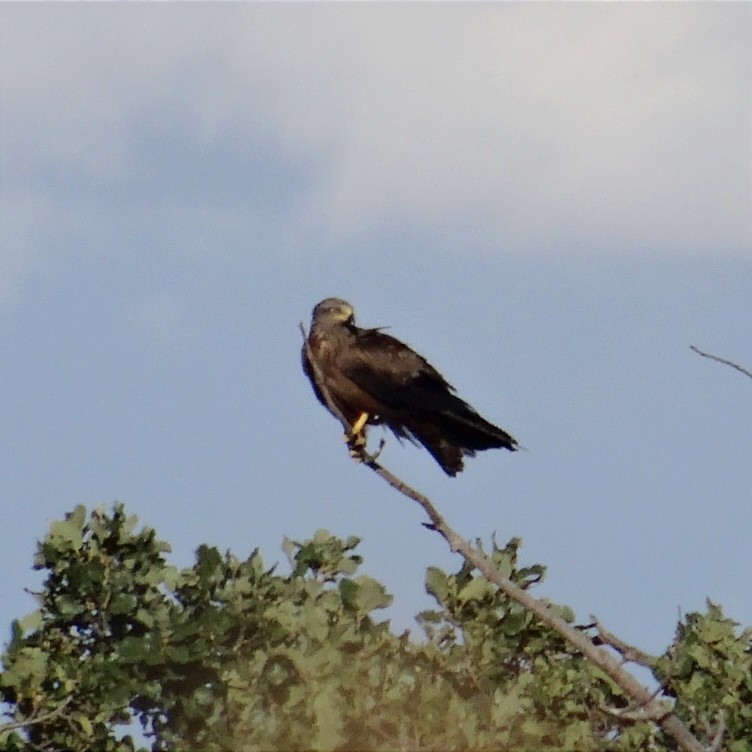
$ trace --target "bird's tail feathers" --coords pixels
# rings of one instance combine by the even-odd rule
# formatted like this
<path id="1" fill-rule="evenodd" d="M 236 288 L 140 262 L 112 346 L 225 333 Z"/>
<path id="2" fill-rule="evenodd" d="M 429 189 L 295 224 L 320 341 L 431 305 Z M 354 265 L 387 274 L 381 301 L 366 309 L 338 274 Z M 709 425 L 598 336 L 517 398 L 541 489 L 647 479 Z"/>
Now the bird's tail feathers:
<path id="1" fill-rule="evenodd" d="M 441 428 L 431 423 L 422 423 L 418 425 L 409 426 L 409 438 L 414 439 L 423 446 L 430 453 L 446 474 L 453 477 L 464 469 L 463 456 L 473 456 L 476 451 L 464 448 L 453 443 L 444 436 Z"/>
<path id="2" fill-rule="evenodd" d="M 511 451 L 517 450 L 518 443 L 512 436 L 502 429 L 486 420 L 473 410 L 470 406 L 463 402 L 461 407 L 441 412 L 440 425 L 443 433 L 451 441 L 466 449 L 479 450 L 494 448 L 505 448 Z"/>

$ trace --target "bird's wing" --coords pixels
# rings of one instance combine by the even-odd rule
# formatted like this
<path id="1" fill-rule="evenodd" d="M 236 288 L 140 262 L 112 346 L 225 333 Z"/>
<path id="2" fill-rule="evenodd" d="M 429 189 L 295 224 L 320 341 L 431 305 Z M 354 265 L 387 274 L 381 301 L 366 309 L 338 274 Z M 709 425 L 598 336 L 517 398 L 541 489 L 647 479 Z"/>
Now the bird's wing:
<path id="1" fill-rule="evenodd" d="M 470 452 L 496 446 L 514 447 L 517 443 L 507 432 L 486 420 L 470 405 L 455 394 L 453 388 L 433 366 L 402 342 L 376 330 L 362 330 L 353 345 L 344 352 L 339 366 L 346 377 L 388 410 L 384 420 L 398 436 L 417 437 L 427 447 L 427 424 L 439 430 L 445 441 Z"/>
<path id="2" fill-rule="evenodd" d="M 338 365 L 344 375 L 377 400 L 392 410 L 410 409 L 425 412 L 441 411 L 457 407 L 461 400 L 452 394 L 453 388 L 433 366 L 402 342 L 375 329 L 360 330 L 353 345 L 341 353 Z"/>

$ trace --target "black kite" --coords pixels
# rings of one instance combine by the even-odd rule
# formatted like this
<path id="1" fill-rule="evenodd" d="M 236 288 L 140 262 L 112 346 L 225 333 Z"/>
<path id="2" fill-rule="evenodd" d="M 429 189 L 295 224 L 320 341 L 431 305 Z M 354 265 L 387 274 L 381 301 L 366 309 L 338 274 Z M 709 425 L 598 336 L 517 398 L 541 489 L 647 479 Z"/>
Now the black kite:
<path id="1" fill-rule="evenodd" d="M 454 394 L 454 389 L 433 366 L 403 343 L 377 329 L 365 329 L 355 326 L 353 306 L 341 299 L 327 298 L 313 308 L 311 328 L 302 352 L 303 367 L 320 402 L 330 409 L 319 382 L 323 384 L 331 401 L 347 423 L 348 431 L 346 437 L 351 448 L 365 447 L 365 425 L 386 425 L 397 436 L 423 445 L 448 475 L 453 476 L 463 469 L 463 456 L 474 456 L 479 449 L 502 448 L 513 451 L 517 448 L 517 441 L 503 430 L 485 420 L 468 404 Z M 316 366 L 315 371 L 309 357 L 309 349 Z"/>

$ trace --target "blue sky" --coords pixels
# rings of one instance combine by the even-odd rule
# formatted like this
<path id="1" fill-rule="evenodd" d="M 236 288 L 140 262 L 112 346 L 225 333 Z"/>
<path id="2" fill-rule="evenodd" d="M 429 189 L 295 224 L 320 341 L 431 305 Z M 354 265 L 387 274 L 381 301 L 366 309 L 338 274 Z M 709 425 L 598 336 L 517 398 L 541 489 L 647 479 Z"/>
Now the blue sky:
<path id="1" fill-rule="evenodd" d="M 323 296 L 346 297 L 364 326 L 386 326 L 429 358 L 485 416 L 512 432 L 528 452 L 486 452 L 449 480 L 425 453 L 388 439 L 383 463 L 429 496 L 465 537 L 523 538 L 523 561 L 548 564 L 550 575 L 538 594 L 573 605 L 582 621 L 594 612 L 614 633 L 656 652 L 670 641 L 679 610 L 699 609 L 709 596 L 745 625 L 751 623 L 752 381 L 690 352 L 690 343 L 752 368 L 752 83 L 752 6 L 725 4 L 276 5 L 230 4 L 7 4 L 0 6 L 1 201 L 0 286 L 0 394 L 1 626 L 31 610 L 32 554 L 48 523 L 81 502 L 91 507 L 118 499 L 174 546 L 173 562 L 186 565 L 201 542 L 243 555 L 260 546 L 268 562 L 282 560 L 281 537 L 306 538 L 318 528 L 362 536 L 366 571 L 384 582 L 397 599 L 389 614 L 400 629 L 431 602 L 422 590 L 425 566 L 458 567 L 438 537 L 421 528 L 419 510 L 348 459 L 337 424 L 316 402 L 299 369 L 300 322 Z"/>

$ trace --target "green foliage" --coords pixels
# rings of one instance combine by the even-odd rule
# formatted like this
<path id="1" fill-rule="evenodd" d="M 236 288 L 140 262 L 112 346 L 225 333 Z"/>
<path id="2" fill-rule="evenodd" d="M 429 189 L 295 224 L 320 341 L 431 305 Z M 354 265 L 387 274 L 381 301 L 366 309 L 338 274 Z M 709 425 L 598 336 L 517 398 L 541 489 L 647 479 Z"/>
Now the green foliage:
<path id="1" fill-rule="evenodd" d="M 0 696 L 8 709 L 9 722 L 0 728 L 0 751 L 134 752 L 138 747 L 123 724 L 138 723 L 152 752 L 249 752 L 266 749 L 393 750 L 672 750 L 672 744 L 649 722 L 621 722 L 609 711 L 630 704 L 612 684 L 554 633 L 500 593 L 467 564 L 452 574 L 430 567 L 425 582 L 438 607 L 417 617 L 426 635 L 422 641 L 395 634 L 374 614 L 392 602 L 381 583 L 359 572 L 358 537 L 341 540 L 320 529 L 311 540 L 282 543 L 290 563 L 289 575 L 265 567 L 258 550 L 244 560 L 205 545 L 198 549 L 194 565 L 179 572 L 167 563 L 168 546 L 116 504 L 112 511 L 76 509 L 53 525 L 37 550 L 35 566 L 46 573 L 38 610 L 13 624 L 0 675 Z M 676 699 L 678 713 L 700 738 L 707 738 L 723 712 L 729 752 L 752 749 L 752 652 L 748 632 L 741 635 L 712 603 L 707 614 L 690 614 L 679 627 L 674 645 L 656 663 L 655 672 Z M 498 567 L 521 587 L 532 587 L 545 576 L 542 566 L 518 567 L 518 539 L 488 552 Z M 560 607 L 559 616 L 572 623 L 572 612 Z"/>
<path id="2" fill-rule="evenodd" d="M 675 641 L 656 664 L 655 673 L 669 694 L 677 698 L 676 711 L 680 718 L 699 735 L 707 735 L 722 722 L 725 728 L 725 749 L 729 752 L 750 752 L 752 748 L 752 629 L 747 629 L 738 637 L 735 622 L 725 617 L 718 605 L 708 601 L 706 613 L 689 613 L 678 627 Z"/>

